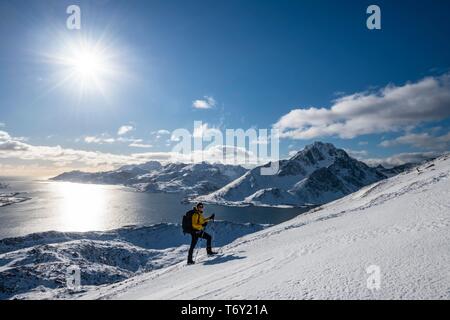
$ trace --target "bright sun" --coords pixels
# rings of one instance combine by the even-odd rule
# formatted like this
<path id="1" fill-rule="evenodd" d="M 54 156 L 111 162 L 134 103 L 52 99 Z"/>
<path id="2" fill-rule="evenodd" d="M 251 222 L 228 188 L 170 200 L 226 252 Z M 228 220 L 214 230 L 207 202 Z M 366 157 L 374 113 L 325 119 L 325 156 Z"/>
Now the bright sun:
<path id="1" fill-rule="evenodd" d="M 82 92 L 91 91 L 94 89 L 104 93 L 106 84 L 113 73 L 113 66 L 108 56 L 104 52 L 103 48 L 98 48 L 91 44 L 84 44 L 77 47 L 72 48 L 71 52 L 68 54 L 67 65 L 72 82 L 78 85 Z"/>
<path id="2" fill-rule="evenodd" d="M 118 55 L 113 48 L 100 41 L 94 41 L 79 37 L 81 38 L 63 41 L 62 45 L 59 49 L 56 54 L 48 56 L 50 62 L 57 66 L 58 79 L 55 87 L 62 86 L 68 87 L 71 90 L 77 92 L 82 96 L 88 93 L 94 94 L 99 92 L 105 97 L 113 91 L 109 86 L 116 80 L 124 76 L 123 71 L 120 71 L 117 59 Z"/>
<path id="3" fill-rule="evenodd" d="M 102 64 L 101 58 L 98 53 L 92 52 L 86 50 L 79 53 L 78 57 L 73 60 L 73 66 L 80 77 L 85 78 L 94 78 L 99 75 L 103 72 L 105 67 Z"/>

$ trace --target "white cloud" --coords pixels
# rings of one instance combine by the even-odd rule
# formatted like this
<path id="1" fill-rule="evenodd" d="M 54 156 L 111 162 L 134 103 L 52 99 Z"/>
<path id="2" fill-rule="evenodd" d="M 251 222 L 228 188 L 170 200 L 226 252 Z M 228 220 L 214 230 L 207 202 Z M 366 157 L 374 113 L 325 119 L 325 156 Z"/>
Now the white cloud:
<path id="1" fill-rule="evenodd" d="M 245 149 L 233 146 L 220 145 L 216 145 L 203 151 L 193 151 L 189 153 L 183 154 L 175 152 L 155 152 L 137 153 L 131 154 L 131 157 L 136 160 L 143 160 L 147 161 L 154 160 L 163 162 L 167 161 L 174 162 L 184 162 L 186 163 L 202 161 L 241 164 L 248 163 L 249 159 L 252 159 L 252 153 Z M 261 162 L 266 162 L 271 159 L 262 159 Z"/>
<path id="2" fill-rule="evenodd" d="M 229 163 L 242 164 L 249 160 L 252 156 L 251 152 L 241 147 L 222 145 L 216 145 L 203 151 L 194 151 L 192 156 L 197 157 L 201 153 L 204 159 L 211 162 L 224 162 Z"/>
<path id="3" fill-rule="evenodd" d="M 155 138 L 159 140 L 160 139 L 164 136 L 172 134 L 171 133 L 171 132 L 167 130 L 163 129 L 157 131 L 155 131 L 150 134 L 155 135 Z"/>
<path id="4" fill-rule="evenodd" d="M 153 147 L 153 146 L 149 144 L 145 144 L 137 142 L 134 142 L 128 145 L 131 147 L 142 148 L 149 148 Z"/>
<path id="5" fill-rule="evenodd" d="M 164 162 L 171 161 L 171 162 L 182 161 L 184 161 L 180 159 L 184 159 L 179 153 L 169 152 L 145 152 L 141 153 L 134 153 L 130 155 L 132 158 L 140 162 L 150 161 L 152 160 Z"/>
<path id="6" fill-rule="evenodd" d="M 201 161 L 241 164 L 245 164 L 252 158 L 252 154 L 244 148 L 234 147 L 236 146 L 217 145 L 202 151 L 194 151 L 184 154 L 173 152 L 152 152 L 132 154 L 131 156 L 136 159 L 139 160 L 145 159 L 147 161 L 151 160 L 177 162 L 197 162 Z"/>
<path id="7" fill-rule="evenodd" d="M 117 140 L 118 142 L 127 143 L 142 143 L 143 141 L 142 139 L 130 138 L 122 137 L 118 137 Z"/>
<path id="8" fill-rule="evenodd" d="M 109 165 L 115 165 L 127 163 L 133 159 L 128 156 L 90 151 L 77 150 L 69 148 L 63 148 L 60 146 L 36 146 L 24 143 L 11 136 L 7 133 L 3 131 L 0 131 L 0 158 L 5 159 L 17 159 L 31 161 L 47 161 L 54 164 L 59 163 L 82 163 L 90 166 Z"/>
<path id="9" fill-rule="evenodd" d="M 376 166 L 380 164 L 386 167 L 392 167 L 400 165 L 407 163 L 416 163 L 433 158 L 440 156 L 442 152 L 429 151 L 431 152 L 424 152 L 402 153 L 398 154 L 385 158 L 379 158 L 363 159 L 364 162 L 371 166 Z"/>
<path id="10" fill-rule="evenodd" d="M 6 140 L 11 138 L 9 134 L 7 132 L 0 130 L 0 141 Z"/>
<path id="11" fill-rule="evenodd" d="M 134 130 L 135 128 L 131 125 L 124 125 L 120 127 L 117 132 L 118 135 L 123 135 L 129 132 Z"/>
<path id="12" fill-rule="evenodd" d="M 358 145 L 363 146 L 368 145 L 368 141 L 360 141 L 358 144 Z"/>
<path id="13" fill-rule="evenodd" d="M 170 141 L 174 142 L 178 142 L 181 141 L 181 138 L 175 135 L 171 135 L 170 140 Z"/>
<path id="14" fill-rule="evenodd" d="M 60 146 L 36 146 L 19 141 L 4 131 L 0 131 L 0 159 L 14 159 L 15 163 L 18 160 L 32 162 L 30 165 L 36 165 L 37 162 L 45 162 L 47 167 L 62 166 L 69 166 L 76 167 L 81 165 L 92 168 L 105 166 L 114 167 L 139 161 L 146 161 L 144 156 L 138 157 L 137 154 L 131 155 L 116 154 L 93 151 L 87 151 L 68 148 L 64 148 Z M 85 137 L 94 144 L 100 137 Z M 41 168 L 45 168 L 42 164 Z M 109 138 L 102 138 L 106 140 Z"/>
<path id="15" fill-rule="evenodd" d="M 121 136 L 117 138 L 113 138 L 111 137 L 107 134 L 103 134 L 99 136 L 87 136 L 83 138 L 83 141 L 89 144 L 105 144 L 122 143 L 126 143 L 131 147 L 144 148 L 148 148 L 152 147 L 152 145 L 144 143 L 144 140 L 131 137 L 125 137 Z"/>
<path id="16" fill-rule="evenodd" d="M 0 127 L 5 127 L 5 123 L 1 122 L 0 123 Z"/>
<path id="17" fill-rule="evenodd" d="M 111 144 L 115 142 L 117 140 L 113 139 L 115 138 L 107 137 L 107 135 L 102 135 L 100 136 L 88 136 L 84 137 L 84 142 L 88 143 L 89 144 Z"/>
<path id="18" fill-rule="evenodd" d="M 210 109 L 216 106 L 216 102 L 214 98 L 209 96 L 204 96 L 204 99 L 201 99 L 193 101 L 192 106 L 197 109 Z"/>
<path id="19" fill-rule="evenodd" d="M 437 77 L 427 77 L 415 83 L 408 83 L 402 86 L 390 85 L 376 92 L 364 92 L 346 96 L 335 100 L 330 109 L 313 107 L 295 109 L 281 117 L 274 127 L 280 129 L 282 137 L 297 139 L 310 139 L 328 136 L 338 136 L 342 138 L 353 138 L 360 135 L 404 130 L 424 122 L 444 119 L 450 117 L 450 74 Z"/>
<path id="20" fill-rule="evenodd" d="M 269 144 L 269 140 L 267 136 L 257 136 L 259 137 L 255 140 L 252 140 L 251 142 L 252 144 L 261 145 L 267 145 Z"/>
<path id="21" fill-rule="evenodd" d="M 216 135 L 214 134 L 222 135 L 222 133 L 219 129 L 215 128 L 211 128 L 208 123 L 203 123 L 199 126 L 197 126 L 194 128 L 193 135 L 194 138 L 200 138 L 204 137 L 205 138 L 210 137 Z"/>
<path id="22" fill-rule="evenodd" d="M 444 150 L 448 150 L 450 147 L 450 131 L 447 134 L 439 136 L 433 136 L 428 133 L 422 133 L 418 134 L 412 133 L 404 135 L 392 140 L 385 140 L 380 143 L 380 146 L 385 147 L 391 147 L 399 145 L 408 145 L 416 147 L 425 149 Z"/>
<path id="23" fill-rule="evenodd" d="M 0 131 L 0 152 L 4 150 L 6 151 L 10 150 L 15 151 L 23 151 L 28 149 L 28 145 L 23 142 L 20 138 L 18 139 L 11 137 L 8 133 L 4 131 Z"/>
<path id="24" fill-rule="evenodd" d="M 360 150 L 344 149 L 350 156 L 354 158 L 359 160 L 363 160 L 364 158 L 368 156 L 368 152 L 365 150 Z"/>
<path id="25" fill-rule="evenodd" d="M 69 148 L 64 148 L 60 146 L 36 146 L 19 141 L 4 131 L 0 131 L 0 159 L 12 160 L 16 169 L 22 165 L 43 172 L 54 172 L 59 167 L 68 170 L 81 167 L 90 170 L 101 169 L 118 167 L 125 164 L 146 162 L 150 160 L 167 161 L 175 162 L 178 161 L 186 162 L 199 161 L 219 162 L 238 163 L 246 163 L 247 159 L 252 155 L 245 149 L 232 146 L 217 145 L 203 151 L 199 151 L 183 154 L 172 152 L 151 152 L 133 153 L 128 155 L 108 153 L 95 151 L 88 151 Z M 134 142 L 134 147 L 151 147 L 142 143 Z"/>
<path id="26" fill-rule="evenodd" d="M 158 129 L 157 134 L 162 136 L 163 135 L 170 135 L 170 131 L 163 129 L 160 130 L 159 131 Z"/>

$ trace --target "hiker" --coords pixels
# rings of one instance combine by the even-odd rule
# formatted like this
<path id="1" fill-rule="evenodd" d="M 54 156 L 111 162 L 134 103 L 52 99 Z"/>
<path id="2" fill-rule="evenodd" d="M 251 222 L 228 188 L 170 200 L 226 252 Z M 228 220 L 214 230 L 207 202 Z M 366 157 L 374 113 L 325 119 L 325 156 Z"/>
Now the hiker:
<path id="1" fill-rule="evenodd" d="M 211 247 L 212 243 L 212 239 L 211 235 L 205 232 L 204 229 L 209 221 L 213 220 L 214 222 L 215 214 L 212 214 L 208 219 L 203 216 L 204 207 L 203 203 L 198 203 L 193 209 L 186 214 L 186 216 L 192 215 L 191 223 L 192 223 L 190 232 L 191 236 L 191 243 L 188 256 L 188 264 L 192 264 L 196 263 L 192 260 L 193 252 L 195 248 L 199 238 L 206 239 L 207 243 L 206 251 L 208 255 L 213 255 L 217 252 L 213 252 Z"/>

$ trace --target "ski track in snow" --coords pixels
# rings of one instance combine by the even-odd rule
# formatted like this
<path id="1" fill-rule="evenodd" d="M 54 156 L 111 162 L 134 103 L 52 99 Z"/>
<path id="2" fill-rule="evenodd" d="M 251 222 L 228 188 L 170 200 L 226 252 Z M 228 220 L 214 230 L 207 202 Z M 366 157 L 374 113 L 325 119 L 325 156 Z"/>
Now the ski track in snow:
<path id="1" fill-rule="evenodd" d="M 433 161 L 434 167 L 427 164 L 420 166 L 421 172 L 411 171 L 366 187 L 346 197 L 312 210 L 292 220 L 243 237 L 223 247 L 219 256 L 212 258 L 199 257 L 196 265 L 187 267 L 181 264 L 117 284 L 114 289 L 108 286 L 80 297 L 85 298 L 142 299 L 450 299 L 450 174 L 450 161 L 447 155 Z M 368 289 L 366 267 L 377 264 L 381 270 L 381 287 L 380 291 Z"/>

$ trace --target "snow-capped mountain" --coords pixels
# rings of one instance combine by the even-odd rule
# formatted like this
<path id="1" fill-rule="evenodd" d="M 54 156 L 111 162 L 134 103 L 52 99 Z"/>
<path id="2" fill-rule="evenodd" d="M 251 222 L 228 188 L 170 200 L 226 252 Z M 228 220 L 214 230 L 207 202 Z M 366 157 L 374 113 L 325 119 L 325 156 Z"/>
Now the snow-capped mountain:
<path id="1" fill-rule="evenodd" d="M 209 259 L 202 252 L 193 266 L 185 267 L 185 261 L 157 271 L 148 273 L 118 284 L 106 286 L 80 294 L 77 298 L 90 299 L 219 299 L 223 300 L 244 299 L 254 300 L 271 299 L 450 299 L 450 278 L 448 267 L 450 263 L 450 154 L 419 166 L 419 170 L 406 172 L 363 188 L 343 198 L 314 209 L 289 221 L 240 238 L 221 248 L 218 256 Z M 378 274 L 380 282 L 372 281 Z"/>
<path id="2" fill-rule="evenodd" d="M 212 192 L 243 175 L 247 170 L 240 166 L 227 165 L 221 164 L 212 164 L 205 162 L 191 164 L 177 163 L 167 164 L 159 170 L 142 175 L 137 176 L 129 182 L 142 191 L 151 192 L 161 192 L 182 193 L 188 195 L 200 195 Z"/>
<path id="3" fill-rule="evenodd" d="M 244 205 L 248 204 L 266 206 L 292 206 L 317 205 L 332 201 L 355 191 L 362 187 L 386 178 L 382 173 L 351 157 L 344 150 L 335 148 L 332 144 L 319 142 L 307 146 L 289 159 L 279 161 L 279 171 L 274 175 L 260 175 L 261 167 L 254 168 L 241 177 L 209 195 L 201 196 L 198 200 L 211 203 L 217 203 L 229 205 Z"/>
<path id="4" fill-rule="evenodd" d="M 141 164 L 137 164 L 125 165 L 119 168 L 117 171 L 133 172 L 137 174 L 141 173 L 142 174 L 161 169 L 162 167 L 161 163 L 157 161 L 151 161 Z"/>
<path id="5" fill-rule="evenodd" d="M 134 187 L 140 191 L 151 192 L 157 192 L 180 193 L 191 196 L 206 194 L 214 191 L 243 175 L 247 170 L 240 166 L 217 164 L 213 164 L 205 162 L 192 164 L 178 163 L 171 163 L 164 165 L 156 161 L 151 161 L 146 163 L 137 165 L 127 165 L 113 171 L 94 173 L 88 173 L 79 171 L 75 171 L 64 173 L 51 179 L 57 181 L 66 181 L 84 183 L 113 184 L 119 184 Z"/>

